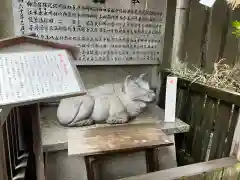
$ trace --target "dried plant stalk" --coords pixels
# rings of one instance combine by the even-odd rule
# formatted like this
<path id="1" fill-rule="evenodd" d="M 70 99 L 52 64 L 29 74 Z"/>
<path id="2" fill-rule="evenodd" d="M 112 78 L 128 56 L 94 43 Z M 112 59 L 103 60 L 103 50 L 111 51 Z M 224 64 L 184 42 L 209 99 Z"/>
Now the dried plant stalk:
<path id="1" fill-rule="evenodd" d="M 226 0 L 228 4 L 230 4 L 232 8 L 233 9 L 234 9 L 240 6 L 240 0 Z"/>
<path id="2" fill-rule="evenodd" d="M 221 59 L 216 63 L 214 63 L 214 69 L 212 73 L 210 74 L 206 73 L 202 70 L 198 68 L 193 66 L 193 69 L 191 69 L 187 68 L 187 64 L 186 63 L 182 63 L 182 65 L 169 70 L 174 74 L 178 76 L 189 80 L 193 82 L 198 82 L 206 85 L 209 86 L 232 91 L 239 93 L 240 93 L 240 64 L 238 63 L 233 66 L 228 65 L 224 63 L 225 59 Z M 180 63 L 182 62 L 177 62 Z"/>

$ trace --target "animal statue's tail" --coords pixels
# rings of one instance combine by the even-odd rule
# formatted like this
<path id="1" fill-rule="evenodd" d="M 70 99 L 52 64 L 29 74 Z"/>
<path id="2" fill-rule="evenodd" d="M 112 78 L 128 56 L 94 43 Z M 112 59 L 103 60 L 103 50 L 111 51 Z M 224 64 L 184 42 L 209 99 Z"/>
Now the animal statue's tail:
<path id="1" fill-rule="evenodd" d="M 84 96 L 79 96 L 70 98 L 62 99 L 60 102 L 57 112 L 57 116 L 60 124 L 64 126 L 77 126 L 90 125 L 94 122 L 90 119 L 89 118 L 92 113 L 94 105 L 94 99 L 92 96 L 86 95 Z"/>

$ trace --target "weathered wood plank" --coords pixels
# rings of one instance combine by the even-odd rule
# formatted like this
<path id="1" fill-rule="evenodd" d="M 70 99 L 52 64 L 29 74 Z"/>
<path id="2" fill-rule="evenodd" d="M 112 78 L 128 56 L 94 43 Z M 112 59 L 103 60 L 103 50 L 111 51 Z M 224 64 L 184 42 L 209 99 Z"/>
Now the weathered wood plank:
<path id="1" fill-rule="evenodd" d="M 228 133 L 226 139 L 224 151 L 224 156 L 226 157 L 230 155 L 231 147 L 233 139 L 234 134 L 238 120 L 239 114 L 239 107 L 238 107 L 234 105 L 232 109 L 231 116 L 228 129 Z"/>
<path id="2" fill-rule="evenodd" d="M 223 157 L 224 153 L 224 147 L 227 134 L 228 130 L 228 126 L 230 119 L 231 115 L 232 105 L 223 103 L 222 104 L 221 100 L 218 109 L 217 118 L 216 116 L 215 123 L 214 132 L 212 146 L 210 152 L 210 156 L 209 158 L 210 160 Z"/>
<path id="3" fill-rule="evenodd" d="M 123 180 L 160 180 L 158 179 L 165 180 L 173 180 L 180 179 L 183 177 L 185 177 L 197 175 L 201 174 L 205 172 L 209 173 L 210 172 L 217 170 L 218 171 L 222 168 L 226 167 L 230 167 L 238 163 L 238 161 L 234 158 L 233 158 L 229 157 L 231 158 L 226 158 L 200 163 L 179 167 L 155 172 L 137 176 L 126 178 L 120 179 Z M 240 164 L 236 165 L 239 166 L 239 165 Z"/>
<path id="4" fill-rule="evenodd" d="M 234 30 L 232 26 L 232 21 L 235 20 L 240 20 L 240 9 L 236 9 L 233 11 L 228 7 L 226 5 L 226 15 L 230 14 L 229 15 L 228 24 L 228 32 L 226 38 L 225 47 L 223 50 L 223 57 L 226 58 L 226 63 L 230 64 L 234 64 L 235 62 L 239 60 L 239 48 L 238 39 L 233 35 L 232 34 L 233 30 Z"/>
<path id="5" fill-rule="evenodd" d="M 167 1 L 167 8 L 166 23 L 164 40 L 163 55 L 163 60 L 161 66 L 168 67 L 170 67 L 170 61 L 169 61 L 171 58 L 171 52 L 173 44 L 173 40 L 174 26 L 175 15 L 176 7 L 176 0 L 170 0 L 172 1 Z"/>
<path id="6" fill-rule="evenodd" d="M 193 123 L 193 121 L 191 121 L 192 114 L 193 110 L 192 112 L 193 107 L 192 105 L 193 99 L 191 93 L 187 90 L 181 90 L 182 92 L 181 102 L 178 101 L 179 105 L 178 110 L 177 110 L 179 114 L 178 113 L 178 117 L 184 121 L 185 123 L 189 124 L 190 128 L 188 133 L 180 134 L 176 134 L 175 137 L 176 141 L 176 146 L 178 157 L 177 155 L 179 165 L 183 165 L 191 163 L 193 163 L 192 159 L 185 155 L 190 152 L 185 153 L 187 152 L 184 150 L 186 150 L 188 142 L 190 141 L 189 138 L 191 138 L 192 126 L 191 122 Z M 191 144 L 190 145 L 191 147 Z"/>
<path id="7" fill-rule="evenodd" d="M 195 121 L 195 110 L 198 106 L 198 102 L 200 101 L 200 96 L 196 96 L 195 94 L 190 94 L 190 99 L 189 103 L 190 107 L 187 112 L 187 109 L 185 109 L 186 111 L 185 110 L 185 115 L 187 115 L 186 121 L 190 126 L 190 130 L 189 132 L 185 134 L 185 136 L 186 142 L 185 140 L 186 145 L 186 149 L 187 153 L 191 154 L 193 141 L 194 134 L 195 128 L 196 127 L 195 124 L 196 124 Z"/>
<path id="8" fill-rule="evenodd" d="M 160 97 L 158 97 L 158 101 L 157 103 L 160 108 L 165 109 L 165 104 L 166 88 L 166 82 L 168 73 L 166 73 L 162 72 L 160 75 L 161 80 L 160 85 L 160 92 L 158 96 Z"/>
<path id="9" fill-rule="evenodd" d="M 209 172 L 204 173 L 204 179 L 202 180 L 221 180 L 223 171 L 223 168 L 221 168 L 217 169 L 213 170 L 215 171 Z"/>
<path id="10" fill-rule="evenodd" d="M 83 155 L 85 156 L 115 152 L 127 151 L 134 150 L 138 150 L 136 149 L 142 150 L 147 148 L 151 148 L 163 146 L 168 146 L 173 144 L 160 128 L 159 124 L 154 123 L 146 124 L 131 124 L 119 126 L 105 127 L 93 129 L 80 130 L 79 128 L 68 130 L 68 151 L 69 155 Z"/>
<path id="11" fill-rule="evenodd" d="M 4 140 L 3 131 L 3 127 L 4 126 L 0 125 L 0 180 L 6 180 L 8 179 L 7 176 L 8 178 L 7 173 L 6 163 L 5 154 Z"/>
<path id="12" fill-rule="evenodd" d="M 186 177 L 186 176 L 179 178 L 179 180 L 204 180 L 204 174 L 197 174 L 199 175 L 195 175 Z"/>
<path id="13" fill-rule="evenodd" d="M 177 92 L 176 107 L 176 117 L 180 118 L 181 114 L 182 105 L 184 100 L 184 90 L 178 89 L 177 88 Z"/>
<path id="14" fill-rule="evenodd" d="M 20 109 L 20 116 L 24 121 L 23 128 L 22 126 L 24 133 L 24 141 L 26 142 L 28 153 L 29 151 L 29 163 L 27 167 L 31 173 L 27 174 L 30 176 L 35 176 L 37 180 L 45 180 L 43 154 L 41 134 L 40 123 L 40 113 L 39 104 L 33 104 L 31 105 L 21 106 Z"/>
<path id="15" fill-rule="evenodd" d="M 238 115 L 238 119 L 235 130 L 234 135 L 232 142 L 231 150 L 230 155 L 236 157 L 240 162 L 240 124 L 239 113 Z"/>
<path id="16" fill-rule="evenodd" d="M 37 180 L 45 180 L 44 167 L 43 152 L 41 135 L 40 118 L 40 113 L 39 104 L 32 104 L 34 105 L 29 105 L 29 112 L 31 112 L 30 116 L 31 118 L 32 123 L 33 147 L 33 151 L 35 156 L 36 172 Z"/>
<path id="17" fill-rule="evenodd" d="M 205 68 L 207 61 L 207 53 L 208 45 L 208 41 L 210 34 L 211 20 L 212 12 L 210 8 L 205 8 L 205 10 L 203 18 L 204 20 L 202 30 L 202 34 L 200 46 L 200 59 L 199 57 L 200 62 L 200 66 L 201 68 Z"/>
<path id="18" fill-rule="evenodd" d="M 238 163 L 234 165 L 233 166 L 224 168 L 221 180 L 239 180 L 240 176 L 240 163 Z"/>
<path id="19" fill-rule="evenodd" d="M 210 139 L 211 134 L 213 127 L 213 123 L 215 119 L 217 110 L 217 101 L 208 97 L 207 98 L 205 105 L 203 121 L 201 128 L 201 130 L 199 134 L 199 137 L 202 137 L 202 139 L 199 143 L 201 148 L 201 154 L 199 157 L 200 159 L 198 160 L 202 161 L 206 160 L 207 152 Z"/>
<path id="20" fill-rule="evenodd" d="M 202 37 L 202 29 L 204 22 L 205 11 L 205 7 L 200 4 L 198 0 L 192 0 L 192 2 L 190 5 L 189 21 L 188 26 L 186 32 L 186 40 L 184 48 L 187 56 L 185 59 L 187 60 L 190 68 L 192 68 L 192 64 L 199 67 L 200 65 L 200 49 Z"/>
<path id="21" fill-rule="evenodd" d="M 219 57 L 220 46 L 222 38 L 223 30 L 224 23 L 222 18 L 219 18 L 219 14 L 220 15 L 225 11 L 225 7 L 226 3 L 225 0 L 217 0 L 214 5 L 213 8 L 211 8 L 210 20 L 208 28 L 207 41 L 207 45 L 206 60 L 204 69 L 208 72 L 210 72 L 213 70 L 214 64 L 218 59 Z M 222 17 L 225 18 L 225 17 L 226 16 Z"/>
<path id="22" fill-rule="evenodd" d="M 187 32 L 186 32 L 189 22 L 189 13 L 190 9 L 189 7 L 191 3 L 191 0 L 184 0 L 186 1 L 177 0 L 175 14 L 173 41 L 173 46 L 171 50 L 172 51 L 171 56 L 171 60 L 170 67 L 173 68 L 177 68 L 179 62 L 184 60 L 185 54 L 184 50 L 184 46 L 186 38 Z"/>
<path id="23" fill-rule="evenodd" d="M 201 142 L 205 134 L 201 133 L 203 121 L 205 106 L 205 98 L 204 94 L 200 96 L 199 95 L 199 99 L 194 110 L 194 115 L 192 119 L 193 123 L 193 128 L 194 128 L 192 136 L 193 137 L 191 145 L 192 145 L 191 149 L 189 149 L 192 155 L 192 157 L 197 161 L 195 162 L 200 162 L 201 152 Z"/>
<path id="24" fill-rule="evenodd" d="M 10 113 L 9 116 L 9 117 L 6 123 L 7 123 L 7 129 L 9 140 L 8 138 L 9 144 L 9 153 L 11 157 L 11 160 L 14 170 L 17 164 L 16 160 L 17 156 L 15 150 L 14 137 L 15 139 L 14 135 L 14 131 L 13 133 L 12 125 L 14 120 L 14 108 L 13 108 Z"/>
<path id="25" fill-rule="evenodd" d="M 12 167 L 9 151 L 9 146 L 7 134 L 7 119 L 3 125 L 3 141 L 5 161 L 6 167 L 5 171 L 6 171 L 8 178 L 13 178 L 12 169 L 13 169 Z"/>

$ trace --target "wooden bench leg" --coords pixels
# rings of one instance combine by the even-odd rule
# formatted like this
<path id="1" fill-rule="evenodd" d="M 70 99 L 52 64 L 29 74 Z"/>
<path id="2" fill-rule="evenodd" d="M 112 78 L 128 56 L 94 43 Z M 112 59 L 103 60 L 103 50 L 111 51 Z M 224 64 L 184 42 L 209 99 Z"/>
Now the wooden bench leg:
<path id="1" fill-rule="evenodd" d="M 96 180 L 96 169 L 95 162 L 94 164 L 95 158 L 92 156 L 85 156 L 84 158 L 86 167 L 87 175 L 87 179 L 90 180 Z"/>
<path id="2" fill-rule="evenodd" d="M 152 149 L 154 148 L 150 149 L 146 149 L 145 151 L 146 163 L 147 173 L 157 171 L 159 170 L 158 159 L 158 151 L 157 153 L 156 149 Z"/>

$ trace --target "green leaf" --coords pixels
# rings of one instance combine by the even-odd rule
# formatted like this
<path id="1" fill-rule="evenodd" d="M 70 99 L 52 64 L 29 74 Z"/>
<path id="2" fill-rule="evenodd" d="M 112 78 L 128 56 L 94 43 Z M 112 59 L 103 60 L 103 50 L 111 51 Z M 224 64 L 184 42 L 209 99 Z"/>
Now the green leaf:
<path id="1" fill-rule="evenodd" d="M 234 35 L 238 38 L 240 37 L 240 21 L 233 21 L 232 23 L 232 27 L 236 29 L 231 33 Z"/>
<path id="2" fill-rule="evenodd" d="M 236 28 L 236 29 L 240 29 L 240 21 L 233 21 L 232 24 L 232 26 Z"/>

